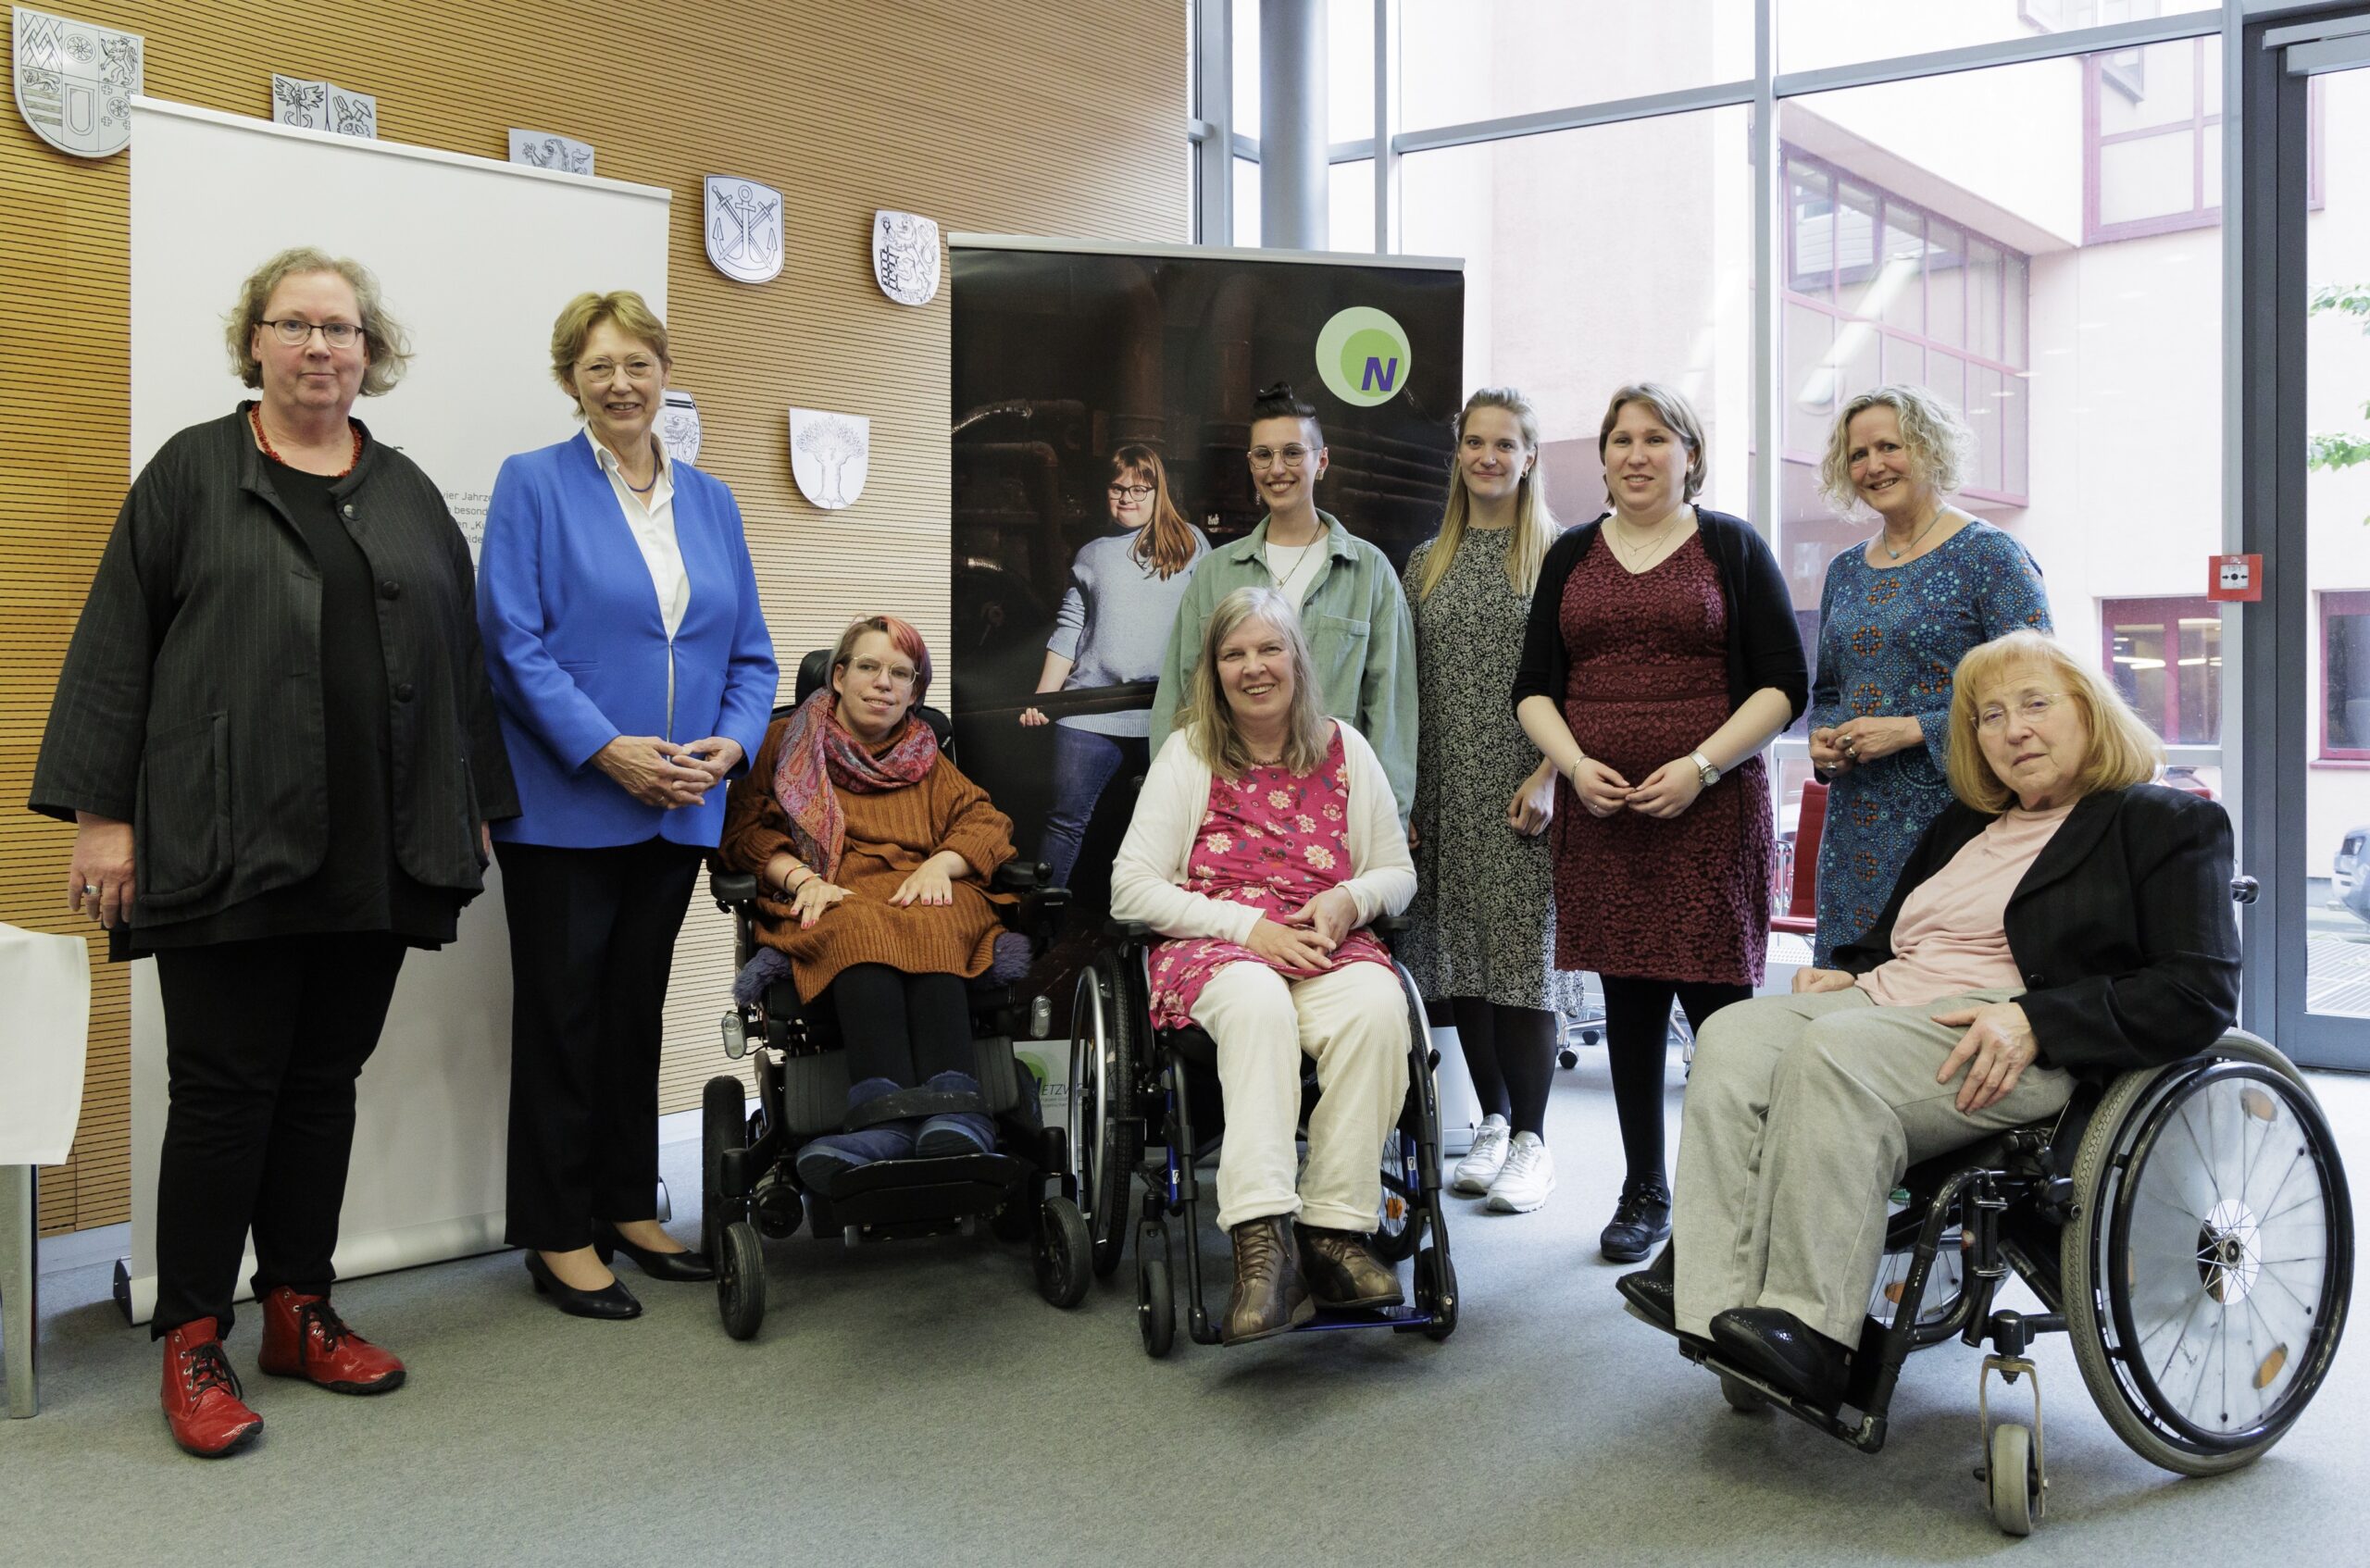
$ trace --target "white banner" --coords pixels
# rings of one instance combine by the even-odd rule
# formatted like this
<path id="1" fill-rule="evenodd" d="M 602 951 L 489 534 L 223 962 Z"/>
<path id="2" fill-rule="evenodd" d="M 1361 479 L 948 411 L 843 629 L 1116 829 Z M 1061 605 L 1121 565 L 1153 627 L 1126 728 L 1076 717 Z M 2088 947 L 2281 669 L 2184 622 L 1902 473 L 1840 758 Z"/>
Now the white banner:
<path id="1" fill-rule="evenodd" d="M 277 250 L 303 243 L 357 259 L 378 275 L 388 308 L 409 330 L 417 358 L 398 389 L 356 407 L 377 438 L 402 449 L 438 482 L 475 549 L 494 476 L 505 456 L 567 438 L 578 425 L 549 368 L 549 324 L 577 292 L 632 288 L 665 313 L 669 194 L 666 190 L 306 130 L 138 98 L 130 180 L 132 471 L 179 429 L 229 413 L 245 392 L 231 375 L 221 322 L 246 274 Z M 406 960 L 381 1043 L 361 1079 L 359 1119 L 336 1268 L 348 1276 L 498 1247 L 503 1223 L 510 989 L 500 889 L 490 871 L 487 892 L 464 911 L 456 944 Z M 133 1321 L 145 1321 L 154 1301 L 155 1176 L 167 1102 L 162 1024 L 152 963 L 134 970 L 132 1050 L 132 1251 L 124 1283 Z"/>

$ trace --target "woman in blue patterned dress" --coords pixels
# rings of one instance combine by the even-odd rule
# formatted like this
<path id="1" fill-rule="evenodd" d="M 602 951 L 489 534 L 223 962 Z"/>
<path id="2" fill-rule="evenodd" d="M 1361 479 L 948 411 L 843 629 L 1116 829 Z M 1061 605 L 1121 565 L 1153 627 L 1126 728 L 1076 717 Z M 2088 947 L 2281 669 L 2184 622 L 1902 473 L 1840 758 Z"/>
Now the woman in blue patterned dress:
<path id="1" fill-rule="evenodd" d="M 1831 952 L 1865 933 L 1886 904 L 1910 850 L 1952 797 L 1944 772 L 1953 670 L 1967 650 L 2022 626 L 2052 630 L 2046 591 L 2038 566 L 2018 540 L 1941 499 L 1958 488 L 1971 454 L 1973 435 L 1954 411 L 1923 388 L 1892 384 L 1856 395 L 1839 413 L 1820 470 L 1821 492 L 1841 511 L 1864 503 L 1882 523 L 1876 538 L 1838 554 L 1827 573 L 1810 716 L 1810 759 L 1831 788 L 1819 852 L 1814 965 L 1829 967 Z"/>

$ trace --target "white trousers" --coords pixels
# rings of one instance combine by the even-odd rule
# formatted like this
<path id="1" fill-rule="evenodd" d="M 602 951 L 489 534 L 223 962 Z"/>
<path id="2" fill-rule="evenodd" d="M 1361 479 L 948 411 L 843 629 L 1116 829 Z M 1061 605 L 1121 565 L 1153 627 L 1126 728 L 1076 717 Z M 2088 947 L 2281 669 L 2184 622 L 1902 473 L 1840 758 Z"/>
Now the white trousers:
<path id="1" fill-rule="evenodd" d="M 1289 980 L 1260 963 L 1237 962 L 1221 967 L 1203 988 L 1191 1016 L 1215 1041 L 1225 1117 L 1217 1181 L 1220 1227 L 1273 1215 L 1297 1215 L 1307 1225 L 1366 1234 L 1375 1230 L 1380 1205 L 1380 1159 L 1384 1139 L 1397 1126 L 1408 1087 L 1408 1008 L 1394 971 L 1378 964 L 1358 962 L 1313 977 Z M 1295 1182 L 1303 1056 L 1315 1058 L 1321 1094 L 1308 1125 L 1309 1155 L 1304 1178 Z"/>
<path id="2" fill-rule="evenodd" d="M 1857 989 L 1756 998 L 1723 1008 L 1702 1029 L 1686 1093 L 1674 1197 L 1676 1317 L 1681 1331 L 1708 1338 L 1710 1318 L 1733 1307 L 1781 1308 L 1833 1340 L 1856 1346 L 1881 1261 L 1890 1193 L 1909 1164 L 2054 1114 L 2069 1100 L 2074 1080 L 2064 1070 L 2029 1065 L 2012 1092 L 1980 1112 L 1962 1113 L 1954 1106 L 1965 1071 L 1942 1085 L 1935 1077 L 1965 1029 L 1933 1023 L 1930 1014 L 2012 998 L 2007 990 L 1980 991 L 1913 1007 L 1880 1007 Z"/>

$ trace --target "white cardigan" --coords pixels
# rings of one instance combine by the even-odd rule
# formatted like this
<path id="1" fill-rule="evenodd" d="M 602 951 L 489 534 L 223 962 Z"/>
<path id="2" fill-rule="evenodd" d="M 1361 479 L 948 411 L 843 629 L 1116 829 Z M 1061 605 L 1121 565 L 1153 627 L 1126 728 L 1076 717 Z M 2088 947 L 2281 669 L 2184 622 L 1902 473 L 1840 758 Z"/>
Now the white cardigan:
<path id="1" fill-rule="evenodd" d="M 1129 826 L 1113 867 L 1110 914 L 1118 920 L 1141 923 L 1170 938 L 1212 938 L 1244 944 L 1263 913 L 1254 907 L 1190 891 L 1181 885 L 1189 874 L 1189 859 L 1207 811 L 1213 776 L 1180 729 L 1169 735 L 1148 771 Z M 1335 719 L 1343 742 L 1348 779 L 1345 835 L 1352 876 L 1339 884 L 1356 902 L 1359 926 L 1404 909 L 1416 890 L 1416 877 L 1391 784 L 1371 745 L 1351 726 Z"/>

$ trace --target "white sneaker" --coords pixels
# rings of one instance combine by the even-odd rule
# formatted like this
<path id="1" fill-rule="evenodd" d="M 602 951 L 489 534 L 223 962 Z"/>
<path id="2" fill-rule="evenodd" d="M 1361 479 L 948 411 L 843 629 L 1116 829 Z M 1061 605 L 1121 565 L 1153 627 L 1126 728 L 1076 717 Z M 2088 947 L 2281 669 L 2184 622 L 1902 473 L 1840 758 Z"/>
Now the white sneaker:
<path id="1" fill-rule="evenodd" d="M 1504 1117 L 1491 1113 L 1475 1132 L 1470 1152 L 1454 1166 L 1450 1190 L 1478 1197 L 1488 1192 L 1508 1159 L 1509 1125 Z"/>
<path id="2" fill-rule="evenodd" d="M 1527 1132 L 1514 1136 L 1501 1173 L 1489 1189 L 1487 1209 L 1501 1213 L 1529 1213 L 1541 1207 L 1555 1185 L 1553 1153 L 1538 1135 Z"/>

